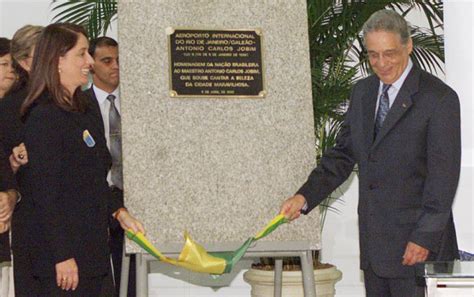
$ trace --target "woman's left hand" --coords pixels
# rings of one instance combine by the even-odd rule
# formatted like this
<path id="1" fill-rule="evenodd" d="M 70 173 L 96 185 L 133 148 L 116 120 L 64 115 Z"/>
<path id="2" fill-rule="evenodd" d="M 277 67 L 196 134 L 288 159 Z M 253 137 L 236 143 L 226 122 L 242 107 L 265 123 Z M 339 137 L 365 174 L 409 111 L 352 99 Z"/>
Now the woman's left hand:
<path id="1" fill-rule="evenodd" d="M 120 208 L 122 209 L 118 210 L 119 212 L 116 218 L 119 222 L 121 226 L 124 230 L 131 230 L 135 233 L 140 232 L 144 234 L 145 234 L 145 230 L 142 223 L 138 220 L 133 217 L 125 208 Z"/>
<path id="2" fill-rule="evenodd" d="M 64 290 L 69 291 L 71 288 L 73 291 L 77 288 L 79 281 L 79 276 L 78 267 L 76 262 L 74 258 L 69 258 L 71 259 L 66 260 L 55 265 L 57 286 Z"/>

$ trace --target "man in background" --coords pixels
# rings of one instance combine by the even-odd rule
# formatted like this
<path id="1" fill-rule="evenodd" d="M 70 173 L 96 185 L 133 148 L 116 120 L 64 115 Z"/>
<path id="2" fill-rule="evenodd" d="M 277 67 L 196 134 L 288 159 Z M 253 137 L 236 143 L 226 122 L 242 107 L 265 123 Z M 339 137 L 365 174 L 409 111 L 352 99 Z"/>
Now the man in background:
<path id="1" fill-rule="evenodd" d="M 121 110 L 119 88 L 119 67 L 118 44 L 115 40 L 109 37 L 100 37 L 90 42 L 89 53 L 94 58 L 94 63 L 92 71 L 92 77 L 93 83 L 90 89 L 86 91 L 93 100 L 93 105 L 100 120 L 99 125 L 103 126 L 104 132 L 109 150 L 112 157 L 112 167 L 108 174 L 107 179 L 113 195 L 118 195 L 123 201 L 123 187 L 121 137 Z M 124 239 L 124 233 L 119 224 L 113 221 L 110 223 L 110 245 L 113 268 L 113 272 L 116 295 L 118 296 L 119 292 Z M 135 296 L 135 271 L 134 258 L 132 255 L 129 279 L 128 292 L 127 296 Z"/>

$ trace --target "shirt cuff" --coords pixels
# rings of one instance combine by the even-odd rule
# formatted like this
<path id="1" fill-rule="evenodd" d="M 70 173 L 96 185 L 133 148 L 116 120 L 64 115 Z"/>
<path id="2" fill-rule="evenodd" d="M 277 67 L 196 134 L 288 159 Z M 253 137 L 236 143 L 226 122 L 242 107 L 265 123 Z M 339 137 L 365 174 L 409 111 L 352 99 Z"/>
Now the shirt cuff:
<path id="1" fill-rule="evenodd" d="M 305 203 L 301 209 L 302 212 L 306 212 L 308 209 L 308 205 L 306 201 L 305 202 Z"/>

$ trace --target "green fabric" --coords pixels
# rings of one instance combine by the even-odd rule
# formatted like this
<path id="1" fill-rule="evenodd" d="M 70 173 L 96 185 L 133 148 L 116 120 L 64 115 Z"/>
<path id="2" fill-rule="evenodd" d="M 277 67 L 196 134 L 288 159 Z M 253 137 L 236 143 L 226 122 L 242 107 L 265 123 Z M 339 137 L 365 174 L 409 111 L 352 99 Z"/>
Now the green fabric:
<path id="1" fill-rule="evenodd" d="M 159 260 L 170 264 L 180 266 L 193 271 L 213 274 L 214 275 L 218 275 L 231 272 L 235 265 L 242 258 L 253 243 L 269 235 L 281 225 L 289 221 L 281 214 L 276 217 L 259 233 L 254 237 L 248 238 L 237 250 L 228 252 L 207 252 L 198 244 L 192 241 L 190 237 L 186 234 L 185 238 L 191 242 L 187 241 L 190 245 L 186 246 L 183 251 L 193 251 L 199 259 L 208 259 L 205 261 L 201 261 L 197 264 L 184 259 L 182 260 L 178 259 L 178 260 L 166 257 L 157 250 L 148 240 L 143 234 L 139 233 L 135 234 L 129 230 L 126 233 L 128 238 L 135 242 L 150 254 Z"/>

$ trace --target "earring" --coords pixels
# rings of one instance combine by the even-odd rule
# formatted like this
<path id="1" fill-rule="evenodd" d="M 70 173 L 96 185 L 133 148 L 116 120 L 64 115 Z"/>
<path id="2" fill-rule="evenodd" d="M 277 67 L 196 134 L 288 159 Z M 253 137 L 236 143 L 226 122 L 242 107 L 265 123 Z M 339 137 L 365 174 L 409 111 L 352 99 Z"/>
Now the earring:
<path id="1" fill-rule="evenodd" d="M 58 69 L 58 72 L 61 73 L 63 71 L 60 69 Z"/>

